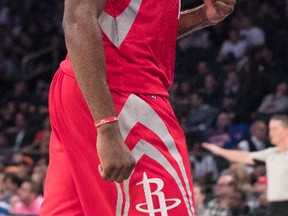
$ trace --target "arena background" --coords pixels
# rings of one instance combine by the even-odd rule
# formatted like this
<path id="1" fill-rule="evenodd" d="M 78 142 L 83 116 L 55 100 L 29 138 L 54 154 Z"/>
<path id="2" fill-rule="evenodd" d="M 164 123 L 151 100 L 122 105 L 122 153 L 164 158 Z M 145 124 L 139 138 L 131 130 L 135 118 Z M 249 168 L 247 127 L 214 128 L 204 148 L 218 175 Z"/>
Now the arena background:
<path id="1" fill-rule="evenodd" d="M 250 215 L 262 215 L 265 210 L 265 190 L 266 181 L 265 176 L 265 166 L 258 164 L 254 167 L 232 166 L 225 160 L 214 156 L 205 151 L 198 145 L 203 141 L 212 141 L 226 148 L 239 148 L 238 143 L 244 140 L 249 140 L 251 124 L 257 120 L 267 123 L 272 114 L 279 113 L 288 114 L 288 98 L 287 94 L 288 70 L 288 0 L 238 0 L 235 10 L 227 19 L 217 25 L 208 27 L 177 41 L 177 55 L 175 65 L 175 82 L 170 90 L 170 100 L 176 115 L 186 135 L 188 148 L 195 182 L 200 182 L 206 188 L 202 191 L 206 193 L 205 204 L 215 197 L 214 186 L 221 173 L 230 172 L 231 176 L 242 173 L 243 186 L 245 184 L 247 199 L 243 201 L 250 207 Z M 26 179 L 39 187 L 39 196 L 41 196 L 48 160 L 49 137 L 50 133 L 47 97 L 51 80 L 59 64 L 66 54 L 62 25 L 63 1 L 29 0 L 0 0 L 0 188 L 0 214 L 8 215 L 7 209 L 19 201 L 18 193 L 21 182 Z M 232 30 L 240 35 L 237 41 L 245 41 L 245 52 L 238 56 L 223 47 Z M 280 94 L 283 99 L 281 110 L 274 107 L 265 107 L 264 100 L 270 95 L 275 96 Z M 188 9 L 200 5 L 202 1 L 182 0 L 182 10 Z M 254 41 L 249 41 L 243 23 L 248 21 L 256 35 L 250 34 Z M 263 191 L 257 192 L 259 185 L 264 187 Z M 265 142 L 270 146 L 267 136 Z M 236 48 L 236 54 L 241 53 Z"/>

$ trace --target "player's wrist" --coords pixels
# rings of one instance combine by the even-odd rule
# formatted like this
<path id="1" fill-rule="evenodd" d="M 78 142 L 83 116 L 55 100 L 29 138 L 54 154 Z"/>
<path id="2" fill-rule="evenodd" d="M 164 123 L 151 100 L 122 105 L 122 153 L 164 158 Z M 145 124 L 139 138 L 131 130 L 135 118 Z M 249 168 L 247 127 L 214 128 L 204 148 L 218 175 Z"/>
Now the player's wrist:
<path id="1" fill-rule="evenodd" d="M 106 124 L 110 124 L 116 122 L 118 122 L 118 117 L 116 116 L 112 116 L 110 117 L 104 118 L 96 121 L 95 120 L 94 125 L 97 129 L 98 128 Z"/>
<path id="2" fill-rule="evenodd" d="M 200 9 L 201 11 L 200 15 L 201 13 L 201 18 L 204 23 L 208 23 L 211 21 L 208 19 L 207 12 L 207 7 L 204 3 Z"/>
<path id="3" fill-rule="evenodd" d="M 108 122 L 110 123 L 103 124 L 100 126 L 96 127 L 97 133 L 98 135 L 111 137 L 116 134 L 121 132 L 118 131 L 120 131 L 119 128 L 118 121 L 114 121 L 112 122 Z"/>

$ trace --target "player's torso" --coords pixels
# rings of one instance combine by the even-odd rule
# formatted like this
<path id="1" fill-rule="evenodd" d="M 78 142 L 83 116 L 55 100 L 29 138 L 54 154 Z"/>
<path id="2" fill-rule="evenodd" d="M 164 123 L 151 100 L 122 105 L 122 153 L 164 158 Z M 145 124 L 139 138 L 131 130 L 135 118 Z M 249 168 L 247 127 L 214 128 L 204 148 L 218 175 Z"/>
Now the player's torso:
<path id="1" fill-rule="evenodd" d="M 179 0 L 107 0 L 105 10 L 101 15 L 99 20 L 103 33 L 107 64 L 108 82 L 111 89 L 139 93 L 145 93 L 166 94 L 166 89 L 170 86 L 173 79 L 175 48 L 178 24 Z"/>
<path id="2" fill-rule="evenodd" d="M 177 33 L 179 9 L 180 7 L 179 0 L 106 0 L 105 8 L 99 19 L 104 42 L 106 59 L 108 84 L 111 90 L 124 92 L 148 94 L 152 94 L 167 95 L 167 89 L 172 83 L 173 79 L 175 56 L 175 49 Z M 68 57 L 61 65 L 62 70 L 74 74 Z"/>

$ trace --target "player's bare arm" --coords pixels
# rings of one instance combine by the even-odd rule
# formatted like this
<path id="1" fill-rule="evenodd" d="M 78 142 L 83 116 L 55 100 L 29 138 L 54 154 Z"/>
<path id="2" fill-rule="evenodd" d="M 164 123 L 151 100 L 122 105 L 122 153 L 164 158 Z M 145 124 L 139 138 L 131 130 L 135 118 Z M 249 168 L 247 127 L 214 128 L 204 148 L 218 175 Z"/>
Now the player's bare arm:
<path id="1" fill-rule="evenodd" d="M 210 25 L 216 24 L 224 19 L 233 12 L 235 4 L 236 4 L 236 0 L 204 0 L 204 4 L 196 8 L 184 11 L 180 13 L 179 26 L 178 33 L 179 37 L 182 37 L 192 32 L 193 32 Z"/>
<path id="2" fill-rule="evenodd" d="M 77 80 L 93 117 L 94 121 L 116 115 L 115 109 L 113 104 L 112 97 L 107 84 L 106 77 L 106 69 L 103 42 L 100 27 L 98 22 L 98 18 L 102 11 L 105 3 L 105 0 L 87 0 L 83 1 L 75 0 L 65 0 L 64 18 L 63 19 L 66 45 L 75 74 Z M 101 164 L 98 168 L 103 179 L 111 181 L 121 182 L 129 177 L 134 167 L 135 161 L 120 135 L 118 124 L 117 122 L 102 125 L 97 128 L 97 150 Z"/>
<path id="3" fill-rule="evenodd" d="M 242 163 L 247 164 L 253 165 L 254 164 L 254 160 L 252 158 L 250 153 L 248 152 L 244 152 L 237 150 L 231 150 L 225 149 L 215 145 L 216 144 L 204 143 L 203 142 L 202 146 L 213 153 L 214 154 L 223 157 L 228 160 L 234 162 Z"/>

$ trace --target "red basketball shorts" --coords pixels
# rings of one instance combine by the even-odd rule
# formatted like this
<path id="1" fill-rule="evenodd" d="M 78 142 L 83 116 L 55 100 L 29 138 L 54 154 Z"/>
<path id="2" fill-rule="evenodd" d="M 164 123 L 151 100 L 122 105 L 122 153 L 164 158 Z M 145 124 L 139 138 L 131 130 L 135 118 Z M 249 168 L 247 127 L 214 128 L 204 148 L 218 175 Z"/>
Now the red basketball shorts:
<path id="1" fill-rule="evenodd" d="M 177 121 L 166 97 L 125 93 L 112 92 L 114 103 L 119 119 L 121 134 L 136 160 L 136 166 L 129 179 L 120 184 L 103 180 L 100 176 L 98 170 L 99 161 L 96 146 L 96 132 L 90 112 L 74 77 L 65 73 L 59 69 L 55 76 L 51 85 L 49 101 L 52 129 L 50 144 L 50 159 L 44 189 L 44 200 L 40 215 L 78 216 L 82 215 L 89 216 L 195 216 L 192 188 L 192 180 L 184 135 Z"/>

